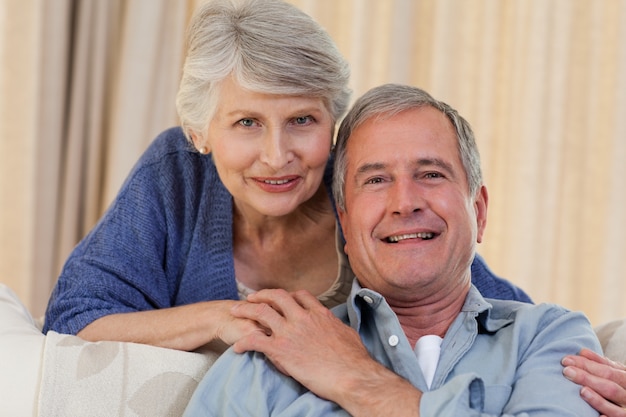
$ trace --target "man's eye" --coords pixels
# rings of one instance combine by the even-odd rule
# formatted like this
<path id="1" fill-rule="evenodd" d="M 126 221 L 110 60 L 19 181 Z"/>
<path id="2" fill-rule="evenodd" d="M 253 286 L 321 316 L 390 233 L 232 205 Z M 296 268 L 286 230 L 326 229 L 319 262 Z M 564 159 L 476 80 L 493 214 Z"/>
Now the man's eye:
<path id="1" fill-rule="evenodd" d="M 383 182 L 383 179 L 379 177 L 373 177 L 375 178 L 371 178 L 367 180 L 366 180 L 365 184 L 377 184 Z"/>
<path id="2" fill-rule="evenodd" d="M 441 178 L 443 177 L 441 173 L 435 172 L 430 172 L 425 175 L 426 178 L 436 179 L 437 178 Z"/>

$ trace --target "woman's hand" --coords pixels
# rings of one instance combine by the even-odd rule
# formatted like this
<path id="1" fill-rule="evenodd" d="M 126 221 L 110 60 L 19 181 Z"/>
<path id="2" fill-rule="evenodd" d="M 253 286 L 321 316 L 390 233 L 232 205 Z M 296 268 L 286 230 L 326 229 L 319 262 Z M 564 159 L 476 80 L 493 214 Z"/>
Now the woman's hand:
<path id="1" fill-rule="evenodd" d="M 212 312 L 215 316 L 214 318 L 215 328 L 213 332 L 213 339 L 218 339 L 228 345 L 232 345 L 244 337 L 253 334 L 260 333 L 265 334 L 267 330 L 256 321 L 248 318 L 235 316 L 232 312 L 234 307 L 249 304 L 247 301 L 242 301 L 224 300 L 222 301 L 213 301 Z"/>
<path id="2" fill-rule="evenodd" d="M 572 381 L 582 386 L 581 395 L 587 402 L 604 416 L 609 417 L 626 417 L 626 365 L 612 361 L 588 349 L 582 349 L 578 355 L 569 355 L 564 357 L 562 361 L 564 375 Z"/>

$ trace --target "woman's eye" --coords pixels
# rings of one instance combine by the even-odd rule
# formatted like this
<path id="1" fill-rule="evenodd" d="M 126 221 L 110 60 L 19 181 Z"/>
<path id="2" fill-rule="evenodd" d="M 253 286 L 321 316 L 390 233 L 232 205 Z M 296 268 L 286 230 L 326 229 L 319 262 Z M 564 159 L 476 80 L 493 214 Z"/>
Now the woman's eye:
<path id="1" fill-rule="evenodd" d="M 294 120 L 295 124 L 300 125 L 305 125 L 311 122 L 312 120 L 311 116 L 302 116 L 300 117 L 296 117 Z"/>
<path id="2" fill-rule="evenodd" d="M 246 118 L 247 119 L 241 119 L 239 122 L 239 124 L 245 127 L 250 127 L 254 126 L 254 121 L 255 120 Z"/>

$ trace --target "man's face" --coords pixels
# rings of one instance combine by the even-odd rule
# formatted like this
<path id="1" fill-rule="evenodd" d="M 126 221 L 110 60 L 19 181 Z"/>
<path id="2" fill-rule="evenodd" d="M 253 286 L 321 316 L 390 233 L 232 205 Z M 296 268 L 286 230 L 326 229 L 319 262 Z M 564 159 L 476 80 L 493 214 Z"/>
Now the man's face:
<path id="1" fill-rule="evenodd" d="M 449 291 L 459 285 L 467 285 L 470 279 L 470 265 L 473 258 L 476 242 L 480 242 L 486 221 L 487 193 L 483 186 L 474 197 L 470 195 L 466 176 L 459 154 L 455 130 L 445 115 L 433 107 L 422 107 L 402 112 L 390 118 L 371 119 L 354 130 L 347 145 L 347 166 L 345 190 L 346 210 L 339 213 L 347 243 L 345 247 L 352 266 L 362 286 L 376 290 L 386 297 L 407 300 L 437 291 Z"/>

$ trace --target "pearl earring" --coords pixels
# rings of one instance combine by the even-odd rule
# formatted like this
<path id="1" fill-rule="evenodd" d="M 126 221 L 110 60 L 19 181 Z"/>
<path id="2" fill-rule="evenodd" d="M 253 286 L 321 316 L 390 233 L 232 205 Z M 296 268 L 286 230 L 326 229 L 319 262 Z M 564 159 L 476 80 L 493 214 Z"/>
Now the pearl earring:
<path id="1" fill-rule="evenodd" d="M 204 146 L 200 148 L 199 151 L 201 154 L 205 155 L 209 153 L 209 151 L 207 147 Z"/>

